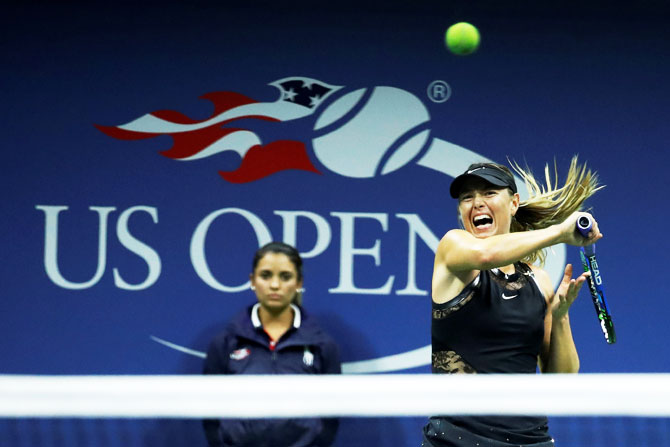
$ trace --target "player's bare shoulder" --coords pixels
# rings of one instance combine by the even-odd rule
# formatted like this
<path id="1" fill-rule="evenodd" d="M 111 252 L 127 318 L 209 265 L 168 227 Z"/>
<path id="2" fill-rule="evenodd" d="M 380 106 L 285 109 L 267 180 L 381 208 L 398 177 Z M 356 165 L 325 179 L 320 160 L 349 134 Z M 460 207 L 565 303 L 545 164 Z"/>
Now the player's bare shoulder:
<path id="1" fill-rule="evenodd" d="M 445 257 L 453 243 L 454 236 L 453 232 L 459 230 L 449 230 L 443 236 L 440 240 L 437 247 L 435 254 L 435 264 L 441 263 L 445 262 Z"/>
<path id="2" fill-rule="evenodd" d="M 466 240 L 472 237 L 467 231 L 460 229 L 451 229 L 444 234 L 438 245 L 437 253 L 445 253 L 451 249 L 458 247 Z"/>
<path id="3" fill-rule="evenodd" d="M 463 238 L 463 237 L 472 236 L 467 231 L 463 229 L 458 228 L 456 229 L 452 229 L 448 231 L 447 232 L 443 237 L 441 242 L 444 241 L 448 242 L 449 241 L 459 240 Z"/>
<path id="4" fill-rule="evenodd" d="M 449 265 L 449 258 L 453 259 L 453 253 L 457 251 L 462 246 L 464 238 L 471 237 L 465 230 L 458 229 L 454 229 L 447 232 L 439 242 L 435 257 L 435 262 L 432 281 L 432 296 L 435 303 L 443 303 L 452 299 L 458 295 L 468 282 L 472 281 L 479 271 L 451 269 Z"/>

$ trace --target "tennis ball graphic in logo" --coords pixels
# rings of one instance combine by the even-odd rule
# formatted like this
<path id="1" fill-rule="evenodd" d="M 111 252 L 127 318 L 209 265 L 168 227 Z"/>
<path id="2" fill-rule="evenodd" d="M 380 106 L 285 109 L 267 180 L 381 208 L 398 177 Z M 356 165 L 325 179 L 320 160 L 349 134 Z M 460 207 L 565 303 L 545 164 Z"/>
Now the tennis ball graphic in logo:
<path id="1" fill-rule="evenodd" d="M 401 89 L 383 86 L 374 88 L 371 94 L 366 95 L 366 89 L 360 89 L 347 94 L 338 99 L 325 109 L 315 123 L 315 131 L 320 134 L 313 139 L 313 147 L 316 157 L 327 169 L 344 176 L 358 178 L 368 178 L 392 172 L 413 161 L 427 143 L 430 131 L 423 125 L 429 121 L 428 111 L 417 97 Z"/>

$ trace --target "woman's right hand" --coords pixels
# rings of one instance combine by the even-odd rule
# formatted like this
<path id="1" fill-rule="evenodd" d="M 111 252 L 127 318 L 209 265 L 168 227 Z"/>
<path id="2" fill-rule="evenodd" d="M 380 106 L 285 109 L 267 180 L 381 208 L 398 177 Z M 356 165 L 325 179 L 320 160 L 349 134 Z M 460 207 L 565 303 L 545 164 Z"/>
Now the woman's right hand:
<path id="1" fill-rule="evenodd" d="M 586 246 L 594 243 L 603 237 L 602 233 L 600 233 L 599 227 L 597 222 L 590 213 L 578 211 L 573 213 L 563 222 L 559 224 L 562 236 L 562 242 L 575 246 Z M 588 237 L 584 237 L 577 229 L 576 222 L 582 216 L 588 216 L 591 220 L 593 224 L 591 230 L 588 234 Z"/>

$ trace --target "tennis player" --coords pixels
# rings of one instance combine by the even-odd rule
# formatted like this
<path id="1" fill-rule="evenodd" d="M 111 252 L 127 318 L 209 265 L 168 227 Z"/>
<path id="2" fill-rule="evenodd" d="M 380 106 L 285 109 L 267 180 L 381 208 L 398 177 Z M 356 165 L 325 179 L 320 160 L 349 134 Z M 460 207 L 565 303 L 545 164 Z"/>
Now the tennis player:
<path id="1" fill-rule="evenodd" d="M 228 324 L 227 328 L 211 342 L 204 365 L 204 374 L 341 374 L 339 349 L 335 343 L 301 307 L 303 284 L 302 260 L 295 247 L 279 242 L 272 242 L 260 248 L 256 253 L 252 263 L 251 288 L 255 293 L 257 302 L 243 311 Z M 237 447 L 324 447 L 333 444 L 339 420 L 332 418 L 298 418 L 294 419 L 270 419 L 204 420 L 205 434 L 210 446 Z"/>
<path id="2" fill-rule="evenodd" d="M 432 369 L 434 373 L 536 373 L 539 365 L 540 372 L 575 373 L 579 370 L 579 360 L 571 332 L 568 311 L 584 282 L 587 274 L 572 279 L 572 266 L 568 264 L 556 292 L 547 273 L 534 263 L 542 264 L 545 258 L 544 248 L 561 243 L 580 246 L 594 243 L 602 237 L 596 221 L 586 239 L 574 229 L 584 201 L 599 189 L 597 176 L 573 157 L 564 186 L 552 184 L 547 166 L 547 186 L 538 184 L 529 170 L 513 167 L 525 181 L 530 197 L 521 202 L 512 172 L 505 166 L 492 163 L 473 164 L 461 175 L 455 178 L 450 187 L 450 195 L 458 200 L 458 212 L 463 228 L 448 231 L 439 243 L 436 253 L 432 283 Z M 434 416 L 424 428 L 422 446 L 427 447 L 509 447 L 514 446 L 553 447 L 553 441 L 548 432 L 547 418 L 538 416 L 484 416 L 470 417 Z"/>

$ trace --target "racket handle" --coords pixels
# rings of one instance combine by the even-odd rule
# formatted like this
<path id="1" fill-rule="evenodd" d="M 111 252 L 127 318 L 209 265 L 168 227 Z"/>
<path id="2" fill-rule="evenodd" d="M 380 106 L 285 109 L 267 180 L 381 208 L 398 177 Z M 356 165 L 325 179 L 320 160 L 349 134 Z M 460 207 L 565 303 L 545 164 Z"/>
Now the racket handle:
<path id="1" fill-rule="evenodd" d="M 576 224 L 576 229 L 584 238 L 588 238 L 588 234 L 591 230 L 593 224 L 592 220 L 589 216 L 583 215 L 578 218 Z M 595 244 L 590 244 L 592 245 L 585 246 L 584 250 L 587 255 L 595 255 Z"/>
<path id="2" fill-rule="evenodd" d="M 580 233 L 582 236 L 586 238 L 591 229 L 593 224 L 591 218 L 588 216 L 580 216 L 577 220 L 576 224 L 576 228 Z"/>

